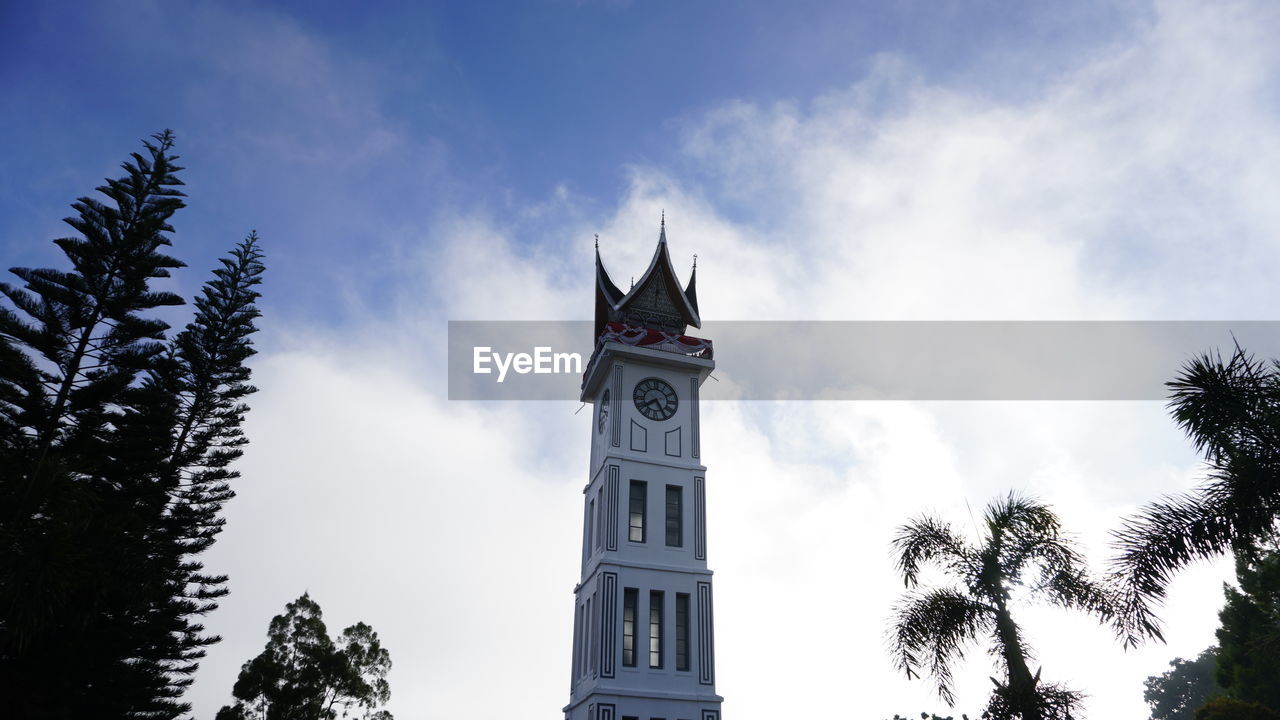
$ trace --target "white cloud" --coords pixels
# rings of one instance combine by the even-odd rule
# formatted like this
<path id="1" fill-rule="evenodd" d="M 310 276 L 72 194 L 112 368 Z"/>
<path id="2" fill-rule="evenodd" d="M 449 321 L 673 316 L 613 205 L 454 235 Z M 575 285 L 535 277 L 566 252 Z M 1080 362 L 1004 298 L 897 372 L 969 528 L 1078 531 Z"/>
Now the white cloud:
<path id="1" fill-rule="evenodd" d="M 561 402 L 546 420 L 547 405 L 513 409 L 451 404 L 424 390 L 410 372 L 381 368 L 360 350 L 333 348 L 329 352 L 282 354 L 260 363 L 256 380 L 266 389 L 258 396 L 250 428 L 255 445 L 243 462 L 244 479 L 230 508 L 228 528 L 210 559 L 210 565 L 231 570 L 233 591 L 210 621 L 210 628 L 227 636 L 202 665 L 197 712 L 206 716 L 227 699 L 240 663 L 261 651 L 268 619 L 306 589 L 322 605 L 332 633 L 360 619 L 372 625 L 392 654 L 394 708 L 405 717 L 458 717 L 472 712 L 484 677 L 506 677 L 531 695 L 511 693 L 485 699 L 493 717 L 524 715 L 531 700 L 554 709 L 565 683 L 559 638 L 572 627 L 568 589 L 549 580 L 561 577 L 571 585 L 576 566 L 577 477 L 536 459 L 539 439 L 555 439 L 568 457 L 586 457 L 585 433 L 567 434 L 572 408 Z M 528 431 L 534 421 L 552 425 L 548 435 Z M 528 663 L 529 653 L 547 653 L 545 662 Z"/>
<path id="2" fill-rule="evenodd" d="M 1264 318 L 1276 299 L 1280 135 L 1267 85 L 1280 59 L 1262 34 L 1277 10 L 1263 5 L 1202 6 L 1165 3 L 1148 28 L 1049 80 L 1037 96 L 1009 102 L 932 85 L 899 59 L 885 58 L 863 82 L 813 101 L 764 107 L 738 101 L 688 122 L 685 148 L 696 179 L 677 180 L 661 168 L 634 167 L 631 188 L 613 213 L 595 219 L 606 264 L 620 285 L 647 265 L 663 208 L 678 266 L 699 252 L 699 293 L 705 316 L 716 319 Z M 588 419 L 568 403 L 465 404 L 442 401 L 444 319 L 584 318 L 590 314 L 590 223 L 564 192 L 547 202 L 571 217 L 558 244 L 530 247 L 517 242 L 520 230 L 474 213 L 438 221 L 431 251 L 404 254 L 405 275 L 428 279 L 398 288 L 398 314 L 366 323 L 366 336 L 341 340 L 295 327 L 295 350 L 263 357 L 240 496 L 208 565 L 232 573 L 234 592 L 209 625 L 228 637 L 202 666 L 196 710 L 206 715 L 226 698 L 238 664 L 258 651 L 268 617 L 307 587 L 329 614 L 332 630 L 361 618 L 377 628 L 394 655 L 393 710 L 405 718 L 554 716 L 567 696 L 572 587 L 576 578 Z M 1158 405 L 1089 403 L 725 403 L 705 410 L 712 568 L 716 570 L 720 684 L 729 715 L 746 720 L 839 712 L 869 718 L 939 707 L 926 684 L 895 675 L 883 647 L 884 621 L 901 584 L 892 577 L 887 542 L 895 525 L 929 509 L 963 527 L 991 499 L 1014 488 L 1050 501 L 1100 561 L 1107 529 L 1136 504 L 1194 481 L 1194 458 Z M 1088 691 L 1093 717 L 1142 716 L 1141 679 L 1210 643 L 1224 565 L 1190 571 L 1175 584 L 1167 612 L 1171 643 L 1125 655 L 1095 623 L 1042 609 L 1020 610 L 1049 677 Z M 989 661 L 976 649 L 961 675 L 961 709 L 973 713 L 987 695 Z"/>
<path id="3" fill-rule="evenodd" d="M 1259 32 L 1275 9 L 1166 5 L 1157 21 L 1129 44 L 1083 59 L 1078 69 L 1044 84 L 1044 93 L 1015 105 L 929 84 L 894 59 L 884 59 L 861 83 L 798 108 L 794 103 L 764 107 L 737 102 L 688 125 L 687 146 L 723 199 L 767 218 L 770 241 L 809 259 L 807 310 L 842 318 L 1045 318 L 1257 316 L 1275 294 L 1266 279 L 1280 262 L 1273 237 L 1280 218 L 1272 201 L 1278 191 L 1275 99 L 1265 82 L 1277 62 L 1276 50 Z"/>

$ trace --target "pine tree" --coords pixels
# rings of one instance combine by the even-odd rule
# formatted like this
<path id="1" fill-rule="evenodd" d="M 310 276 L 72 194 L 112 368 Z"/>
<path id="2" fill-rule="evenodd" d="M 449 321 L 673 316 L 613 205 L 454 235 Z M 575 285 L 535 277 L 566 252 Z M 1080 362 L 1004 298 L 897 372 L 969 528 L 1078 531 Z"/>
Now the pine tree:
<path id="1" fill-rule="evenodd" d="M 1221 623 L 1216 635 L 1221 646 L 1217 660 L 1217 680 L 1233 698 L 1262 705 L 1280 713 L 1280 552 L 1272 551 L 1253 557 L 1239 555 L 1236 561 L 1236 573 L 1239 589 L 1225 585 L 1225 603 L 1219 615 Z"/>
<path id="2" fill-rule="evenodd" d="M 72 270 L 13 268 L 25 286 L 0 285 L 14 309 L 0 307 L 0 556 L 0 684 L 15 716 L 174 718 L 190 708 L 179 700 L 210 638 L 197 621 L 226 592 L 225 577 L 205 574 L 195 556 L 211 544 L 221 526 L 220 507 L 231 496 L 229 463 L 242 453 L 243 398 L 253 391 L 246 369 L 262 267 L 256 236 L 252 234 L 225 259 L 196 302 L 195 318 L 180 334 L 166 341 L 167 324 L 146 313 L 184 301 L 173 293 L 153 291 L 148 284 L 184 264 L 160 251 L 171 244 L 169 219 L 183 204 L 172 134 L 166 130 L 124 164 L 125 175 L 98 188 L 110 202 L 83 197 L 73 206 L 78 215 L 66 220 L 82 237 L 55 240 L 69 259 Z"/>

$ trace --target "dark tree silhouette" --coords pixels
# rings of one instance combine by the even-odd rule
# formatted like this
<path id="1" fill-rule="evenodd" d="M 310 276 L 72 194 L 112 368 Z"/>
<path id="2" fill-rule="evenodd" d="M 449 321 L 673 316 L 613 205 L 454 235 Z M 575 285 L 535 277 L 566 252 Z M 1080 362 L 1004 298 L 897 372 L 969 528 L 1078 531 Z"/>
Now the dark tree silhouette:
<path id="1" fill-rule="evenodd" d="M 1193 720 L 1280 720 L 1280 713 L 1259 704 L 1247 702 L 1232 698 L 1219 696 L 1211 699 L 1203 706 L 1196 710 Z"/>
<path id="2" fill-rule="evenodd" d="M 82 235 L 55 241 L 69 259 L 72 270 L 13 268 L 24 287 L 0 285 L 12 308 L 0 306 L 0 606 L 0 686 L 13 717 L 175 717 L 190 709 L 180 699 L 207 645 L 215 641 L 197 621 L 226 591 L 224 577 L 205 574 L 195 556 L 211 544 L 220 528 L 219 509 L 231 495 L 229 463 L 241 454 L 243 398 L 252 391 L 246 369 L 262 267 L 255 234 L 238 245 L 202 290 L 191 324 L 167 341 L 167 325 L 147 312 L 184 302 L 176 294 L 152 290 L 149 283 L 183 264 L 160 250 L 171 244 L 169 219 L 183 204 L 171 132 L 158 133 L 124 164 L 125 175 L 98 188 L 108 201 L 81 197 L 67 222 Z"/>
<path id="3" fill-rule="evenodd" d="M 1058 605 L 1109 618 L 1110 600 L 1102 586 L 1088 576 L 1083 558 L 1063 534 L 1058 520 L 1049 508 L 1033 500 L 1012 494 L 986 507 L 981 539 L 977 545 L 970 545 L 947 524 L 930 517 L 921 517 L 901 527 L 893 542 L 897 566 L 909 590 L 895 608 L 889 643 L 898 666 L 909 677 L 917 677 L 925 670 L 936 679 L 941 700 L 954 705 L 952 664 L 961 659 L 965 646 L 986 638 L 1003 671 L 1003 681 L 992 678 L 996 686 L 987 711 L 991 717 L 1036 720 L 1069 717 L 1082 695 L 1056 685 L 1041 684 L 1039 669 L 1033 674 L 1028 663 L 1033 657 L 1010 610 L 1014 589 L 1022 589 L 1026 594 Z M 936 565 L 958 584 L 924 591 L 916 589 L 922 569 Z"/>
<path id="4" fill-rule="evenodd" d="M 1212 697 L 1221 693 L 1222 689 L 1215 680 L 1217 661 L 1217 647 L 1209 647 L 1192 660 L 1175 659 L 1169 663 L 1171 669 L 1159 675 L 1148 677 L 1145 681 L 1144 699 L 1151 708 L 1150 720 L 1192 720 L 1195 710 L 1203 705 Z"/>
<path id="5" fill-rule="evenodd" d="M 262 653 L 244 664 L 233 689 L 234 704 L 221 708 L 216 720 L 331 720 L 338 717 L 358 717 L 367 720 L 392 720 L 392 714 L 381 707 L 390 699 L 390 687 L 385 677 L 391 666 L 390 654 L 381 645 L 376 632 L 362 622 L 345 629 L 336 642 L 329 638 L 320 607 L 305 594 L 286 606 L 286 612 L 273 618 L 269 626 L 267 646 Z"/>
<path id="6" fill-rule="evenodd" d="M 1114 532 L 1117 553 L 1112 565 L 1112 580 L 1120 590 L 1115 626 L 1126 647 L 1133 647 L 1147 638 L 1164 640 L 1155 609 L 1165 598 L 1167 585 L 1175 572 L 1194 561 L 1212 558 L 1233 551 L 1247 558 L 1255 557 L 1259 547 L 1275 538 L 1277 518 L 1280 514 L 1280 364 L 1257 361 L 1237 346 L 1229 362 L 1214 354 L 1191 360 L 1171 383 L 1170 412 L 1204 458 L 1207 469 L 1206 479 L 1193 491 L 1163 498 L 1144 507 Z"/>
<path id="7" fill-rule="evenodd" d="M 1219 615 L 1221 623 L 1217 633 L 1220 648 L 1217 659 L 1217 680 L 1231 697 L 1244 701 L 1258 703 L 1280 713 L 1280 553 L 1270 552 L 1254 560 L 1238 558 L 1236 572 L 1239 589 L 1225 585 L 1226 602 Z"/>

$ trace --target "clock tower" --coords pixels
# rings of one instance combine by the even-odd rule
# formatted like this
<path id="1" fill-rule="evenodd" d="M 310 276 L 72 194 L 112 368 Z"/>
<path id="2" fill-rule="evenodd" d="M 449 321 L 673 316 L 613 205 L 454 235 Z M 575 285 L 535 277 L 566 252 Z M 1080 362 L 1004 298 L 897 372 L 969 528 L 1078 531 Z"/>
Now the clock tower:
<path id="1" fill-rule="evenodd" d="M 720 720 L 721 697 L 716 694 L 711 571 L 707 568 L 705 478 L 700 445 L 699 389 L 714 367 L 711 341 L 685 335 L 688 326 L 701 327 L 695 288 L 696 266 L 686 287 L 680 286 L 670 259 L 663 222 L 654 256 L 640 280 L 625 294 L 611 280 L 596 252 L 595 347 L 584 376 L 580 399 L 594 405 L 589 475 L 585 490 L 581 577 L 575 588 L 574 631 L 570 703 L 564 708 L 565 720 Z"/>

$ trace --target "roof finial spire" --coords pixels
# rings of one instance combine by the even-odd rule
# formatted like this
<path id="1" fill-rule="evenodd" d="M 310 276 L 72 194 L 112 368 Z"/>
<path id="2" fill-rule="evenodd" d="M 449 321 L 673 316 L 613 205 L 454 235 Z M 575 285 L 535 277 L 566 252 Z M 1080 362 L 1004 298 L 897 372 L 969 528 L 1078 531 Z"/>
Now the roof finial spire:
<path id="1" fill-rule="evenodd" d="M 693 269 L 696 270 L 697 264 L 698 255 L 695 253 L 693 255 Z"/>
<path id="2" fill-rule="evenodd" d="M 599 246 L 599 237 L 597 232 L 594 236 L 595 240 L 595 249 L 598 250 Z"/>
<path id="3" fill-rule="evenodd" d="M 660 232 L 659 243 L 660 245 L 666 243 L 665 228 L 665 209 L 663 209 L 660 218 Z"/>

